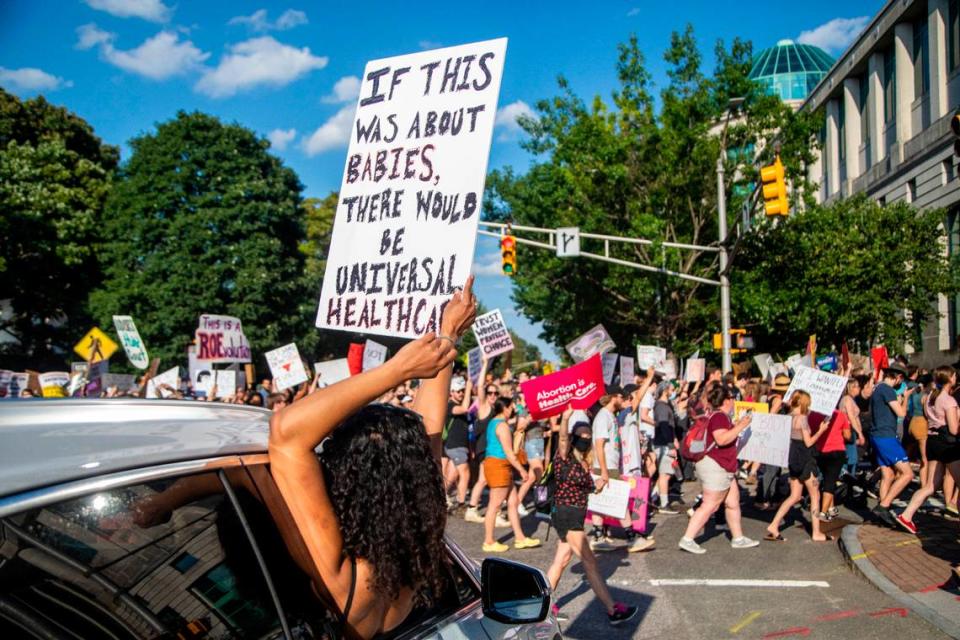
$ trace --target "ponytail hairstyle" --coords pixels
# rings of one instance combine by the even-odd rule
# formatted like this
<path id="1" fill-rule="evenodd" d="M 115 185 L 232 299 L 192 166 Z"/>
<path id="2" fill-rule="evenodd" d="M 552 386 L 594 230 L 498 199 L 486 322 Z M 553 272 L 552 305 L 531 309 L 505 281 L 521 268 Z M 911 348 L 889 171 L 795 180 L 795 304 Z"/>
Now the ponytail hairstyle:
<path id="1" fill-rule="evenodd" d="M 730 393 L 727 386 L 721 383 L 718 383 L 711 387 L 707 392 L 706 398 L 709 405 L 715 410 L 720 409 L 724 402 L 731 397 Z"/>
<path id="2" fill-rule="evenodd" d="M 801 390 L 797 390 L 791 397 L 789 405 L 791 410 L 799 408 L 800 414 L 805 416 L 810 413 L 811 397 L 806 391 Z"/>
<path id="3" fill-rule="evenodd" d="M 952 377 L 956 374 L 956 370 L 952 366 L 944 365 L 937 368 L 934 372 L 934 389 L 931 393 L 928 400 L 928 404 L 933 405 L 936 401 L 943 388 L 950 383 Z"/>
<path id="4" fill-rule="evenodd" d="M 500 416 L 505 410 L 513 405 L 513 397 L 500 395 L 494 403 L 492 411 L 492 416 Z"/>

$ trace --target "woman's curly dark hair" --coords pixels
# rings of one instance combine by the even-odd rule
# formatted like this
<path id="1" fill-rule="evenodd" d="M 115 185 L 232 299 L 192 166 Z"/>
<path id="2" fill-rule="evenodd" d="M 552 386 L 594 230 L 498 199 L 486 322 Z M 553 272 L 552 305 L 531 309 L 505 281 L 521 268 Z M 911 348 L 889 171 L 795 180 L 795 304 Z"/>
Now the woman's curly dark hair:
<path id="1" fill-rule="evenodd" d="M 390 599 L 396 599 L 403 587 L 414 589 L 416 604 L 426 604 L 443 594 L 446 578 L 446 554 L 443 539 L 447 512 L 441 471 L 435 460 L 420 416 L 408 410 L 386 405 L 375 404 L 366 407 L 347 419 L 323 445 L 320 459 L 329 494 L 340 525 L 345 553 L 349 556 L 366 560 L 373 566 L 371 590 Z"/>

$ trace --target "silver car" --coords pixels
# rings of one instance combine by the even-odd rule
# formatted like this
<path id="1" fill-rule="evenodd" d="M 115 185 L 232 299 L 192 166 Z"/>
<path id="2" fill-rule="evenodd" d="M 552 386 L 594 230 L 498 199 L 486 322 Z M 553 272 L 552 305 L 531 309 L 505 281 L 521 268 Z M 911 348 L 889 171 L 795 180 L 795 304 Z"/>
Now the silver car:
<path id="1" fill-rule="evenodd" d="M 192 401 L 78 400 L 13 400 L 0 403 L 0 638 L 154 639 L 245 638 L 338 638 L 343 628 L 328 595 L 317 590 L 314 570 L 304 544 L 271 477 L 266 453 L 270 412 L 256 408 Z M 449 580 L 447 592 L 433 605 L 415 610 L 389 638 L 505 638 L 560 639 L 559 627 L 550 613 L 550 591 L 540 570 L 503 560 L 486 560 L 480 568 L 448 537 Z"/>

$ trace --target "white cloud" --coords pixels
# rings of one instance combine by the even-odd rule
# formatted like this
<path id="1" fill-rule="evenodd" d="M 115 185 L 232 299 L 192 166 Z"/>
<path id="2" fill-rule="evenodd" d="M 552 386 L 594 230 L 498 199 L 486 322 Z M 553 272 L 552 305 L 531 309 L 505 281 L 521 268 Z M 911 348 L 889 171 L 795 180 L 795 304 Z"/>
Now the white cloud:
<path id="1" fill-rule="evenodd" d="M 296 136 L 296 129 L 292 128 L 287 130 L 279 129 L 275 129 L 269 132 L 267 136 L 272 148 L 278 151 L 284 151 L 288 145 Z"/>
<path id="2" fill-rule="evenodd" d="M 46 72 L 40 69 L 27 67 L 16 69 L 8 69 L 0 66 L 0 85 L 15 92 L 53 91 L 61 88 L 73 86 L 72 82 Z"/>
<path id="3" fill-rule="evenodd" d="M 495 127 L 501 128 L 501 133 L 497 139 L 503 141 L 509 139 L 512 135 L 519 134 L 522 130 L 518 122 L 519 116 L 526 116 L 532 118 L 536 117 L 532 109 L 523 100 L 519 100 L 504 106 L 497 110 L 495 118 Z"/>
<path id="4" fill-rule="evenodd" d="M 261 85 L 280 87 L 296 80 L 313 70 L 324 68 L 328 62 L 328 57 L 314 56 L 307 47 L 300 49 L 282 44 L 269 35 L 244 41 L 231 46 L 228 53 L 222 57 L 217 67 L 206 72 L 195 86 L 196 90 L 215 98 L 229 97 L 240 91 L 249 90 Z"/>
<path id="5" fill-rule="evenodd" d="M 100 30 L 95 24 L 87 24 L 78 28 L 78 49 L 89 49 L 98 45 L 101 56 L 109 63 L 126 71 L 155 80 L 162 80 L 200 68 L 210 54 L 201 51 L 190 40 L 180 41 L 179 34 L 169 31 L 163 31 L 143 42 L 139 47 L 127 51 L 116 49 L 113 44 L 117 35 Z"/>
<path id="6" fill-rule="evenodd" d="M 502 274 L 502 257 L 500 251 L 499 250 L 477 257 L 473 264 L 472 273 L 476 276 L 493 276 Z"/>
<path id="7" fill-rule="evenodd" d="M 829 52 L 836 53 L 844 51 L 864 29 L 870 20 L 869 15 L 853 18 L 836 18 L 813 29 L 801 32 L 797 39 L 799 43 L 817 46 Z"/>
<path id="8" fill-rule="evenodd" d="M 347 76 L 338 80 L 334 85 L 332 94 L 321 98 L 324 103 L 341 103 L 356 100 L 359 95 L 361 84 L 360 78 L 353 76 Z"/>
<path id="9" fill-rule="evenodd" d="M 162 0 L 85 0 L 86 4 L 96 10 L 103 11 L 120 18 L 136 17 L 153 22 L 167 22 L 173 9 L 163 4 Z"/>
<path id="10" fill-rule="evenodd" d="M 434 41 L 426 40 L 420 40 L 418 46 L 423 50 L 428 50 L 441 48 L 443 47 L 442 43 Z"/>
<path id="11" fill-rule="evenodd" d="M 274 30 L 280 31 L 289 29 L 308 23 L 306 14 L 302 11 L 289 9 L 279 16 L 276 21 L 271 23 L 267 17 L 268 14 L 266 9 L 259 9 L 249 16 L 237 16 L 228 20 L 228 25 L 245 25 L 254 32 L 264 32 Z"/>
<path id="12" fill-rule="evenodd" d="M 312 156 L 334 149 L 348 147 L 354 121 L 355 105 L 350 104 L 343 107 L 309 136 L 303 143 L 303 148 L 307 155 Z"/>
<path id="13" fill-rule="evenodd" d="M 626 15 L 629 17 L 633 17 L 639 15 L 641 12 L 641 8 L 637 7 L 633 7 L 628 11 Z"/>

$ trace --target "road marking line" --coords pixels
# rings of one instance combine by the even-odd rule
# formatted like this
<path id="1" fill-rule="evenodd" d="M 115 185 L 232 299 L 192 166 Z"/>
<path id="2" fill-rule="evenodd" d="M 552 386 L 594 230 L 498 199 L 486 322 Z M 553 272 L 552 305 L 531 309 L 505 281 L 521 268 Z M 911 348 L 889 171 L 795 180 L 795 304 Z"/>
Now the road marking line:
<path id="1" fill-rule="evenodd" d="M 908 615 L 907 609 L 903 608 L 890 608 L 882 610 L 876 612 L 870 613 L 869 616 L 874 618 L 879 617 L 895 614 L 902 618 Z"/>
<path id="2" fill-rule="evenodd" d="M 839 620 L 858 616 L 860 614 L 860 610 L 852 610 L 844 611 L 823 615 L 815 619 L 815 622 L 825 622 Z"/>
<path id="3" fill-rule="evenodd" d="M 866 552 L 850 556 L 850 559 L 855 561 L 858 560 L 863 559 L 873 554 L 875 552 L 871 551 Z"/>
<path id="4" fill-rule="evenodd" d="M 795 635 L 806 636 L 810 635 L 810 627 L 796 627 L 781 631 L 769 633 L 763 636 L 764 640 Z"/>
<path id="5" fill-rule="evenodd" d="M 761 611 L 753 611 L 740 620 L 737 624 L 730 628 L 729 631 L 732 634 L 736 634 L 756 620 L 761 615 Z"/>
<path id="6" fill-rule="evenodd" d="M 736 579 L 650 579 L 649 584 L 653 586 L 717 586 L 750 587 L 793 588 L 803 588 L 812 587 L 829 588 L 829 583 L 824 581 L 780 580 Z"/>
<path id="7" fill-rule="evenodd" d="M 895 544 L 894 547 L 899 547 L 911 545 L 920 544 L 921 542 L 919 539 L 915 538 L 914 539 L 903 541 Z"/>

